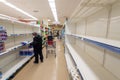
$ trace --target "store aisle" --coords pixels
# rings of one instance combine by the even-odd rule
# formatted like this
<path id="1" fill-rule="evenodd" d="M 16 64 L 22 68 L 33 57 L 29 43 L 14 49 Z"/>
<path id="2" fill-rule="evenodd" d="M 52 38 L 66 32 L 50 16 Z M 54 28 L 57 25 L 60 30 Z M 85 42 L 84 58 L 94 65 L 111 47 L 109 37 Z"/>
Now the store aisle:
<path id="1" fill-rule="evenodd" d="M 44 58 L 44 62 L 43 63 L 35 64 L 33 62 L 34 59 L 31 60 L 19 73 L 15 76 L 13 80 L 69 80 L 69 74 L 68 74 L 65 60 L 64 53 L 64 49 L 61 41 L 57 40 L 56 39 L 57 45 L 56 43 L 57 47 L 56 51 L 57 53 L 57 57 L 55 58 L 54 54 L 49 54 L 47 59 L 45 58 Z M 46 54 L 45 51 L 46 53 L 45 49 L 43 50 L 44 56 L 45 57 Z"/>

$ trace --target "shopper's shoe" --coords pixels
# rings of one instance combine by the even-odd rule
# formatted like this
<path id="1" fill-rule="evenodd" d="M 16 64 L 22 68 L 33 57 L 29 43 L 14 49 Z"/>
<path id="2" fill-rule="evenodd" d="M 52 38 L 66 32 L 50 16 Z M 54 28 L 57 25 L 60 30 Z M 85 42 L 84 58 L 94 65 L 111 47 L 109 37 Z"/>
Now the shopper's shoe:
<path id="1" fill-rule="evenodd" d="M 39 62 L 34 61 L 35 64 L 38 64 Z"/>
<path id="2" fill-rule="evenodd" d="M 43 60 L 40 61 L 43 63 Z"/>

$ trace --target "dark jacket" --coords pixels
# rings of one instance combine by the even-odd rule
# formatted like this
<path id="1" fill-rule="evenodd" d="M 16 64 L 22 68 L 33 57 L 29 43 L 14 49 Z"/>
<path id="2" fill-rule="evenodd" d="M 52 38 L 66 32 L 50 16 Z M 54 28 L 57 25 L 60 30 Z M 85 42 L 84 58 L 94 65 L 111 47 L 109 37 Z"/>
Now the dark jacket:
<path id="1" fill-rule="evenodd" d="M 33 42 L 31 44 L 36 52 L 36 50 L 41 50 L 42 48 L 42 37 L 40 35 L 36 35 L 33 39 Z"/>
<path id="2" fill-rule="evenodd" d="M 47 37 L 48 41 L 53 41 L 53 36 L 49 36 Z"/>

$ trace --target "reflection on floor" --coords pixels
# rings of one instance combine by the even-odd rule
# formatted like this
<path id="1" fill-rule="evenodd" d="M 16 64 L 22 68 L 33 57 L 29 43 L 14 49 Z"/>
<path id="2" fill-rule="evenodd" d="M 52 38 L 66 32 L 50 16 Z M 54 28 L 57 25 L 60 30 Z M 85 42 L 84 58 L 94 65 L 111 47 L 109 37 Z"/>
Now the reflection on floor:
<path id="1" fill-rule="evenodd" d="M 44 49 L 43 48 L 44 57 L 44 61 L 43 63 L 35 64 L 33 62 L 34 59 L 31 60 L 19 73 L 15 76 L 13 80 L 69 80 L 69 75 L 68 73 L 66 64 L 64 54 L 64 49 L 61 41 L 57 40 L 56 39 L 57 44 L 56 42 L 56 49 L 57 57 L 55 58 L 56 57 L 52 54 L 48 54 L 48 58 L 47 59 L 45 58 L 46 54 L 46 50 Z"/>

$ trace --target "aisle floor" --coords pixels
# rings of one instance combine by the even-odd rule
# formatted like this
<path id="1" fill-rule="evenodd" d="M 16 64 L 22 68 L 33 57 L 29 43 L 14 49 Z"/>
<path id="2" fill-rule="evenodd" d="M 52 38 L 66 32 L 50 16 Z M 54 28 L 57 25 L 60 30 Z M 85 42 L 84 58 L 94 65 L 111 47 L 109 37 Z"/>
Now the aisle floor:
<path id="1" fill-rule="evenodd" d="M 33 63 L 34 59 L 34 58 L 17 74 L 12 80 L 69 80 L 69 75 L 67 69 L 67 67 L 64 55 L 64 48 L 62 42 L 60 40 L 56 40 L 56 51 L 57 55 L 56 58 L 55 58 L 54 54 L 50 54 L 49 53 L 48 58 L 45 58 L 46 54 L 46 50 L 44 49 L 43 48 L 44 58 L 44 62 L 42 63 L 40 62 L 39 64 L 35 64 Z"/>

